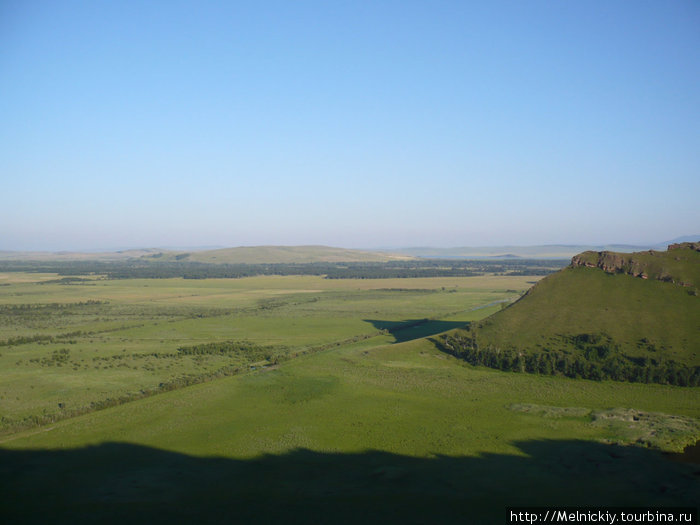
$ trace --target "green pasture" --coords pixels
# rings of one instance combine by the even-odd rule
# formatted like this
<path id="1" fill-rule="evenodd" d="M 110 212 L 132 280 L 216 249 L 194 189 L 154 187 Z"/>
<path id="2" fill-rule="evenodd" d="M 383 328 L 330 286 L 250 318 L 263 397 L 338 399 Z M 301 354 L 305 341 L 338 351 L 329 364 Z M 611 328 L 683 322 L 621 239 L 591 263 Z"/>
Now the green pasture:
<path id="1" fill-rule="evenodd" d="M 569 407 L 592 410 L 623 408 L 693 418 L 700 417 L 700 389 L 577 379 L 504 372 L 471 366 L 438 351 L 428 338 L 393 344 L 387 335 L 381 343 L 365 341 L 287 361 L 275 368 L 260 370 L 160 395 L 3 438 L 3 446 L 12 448 L 92 445 L 115 439 L 182 453 L 247 458 L 269 453 L 280 453 L 302 447 L 325 452 L 355 452 L 378 449 L 400 454 L 427 457 L 435 453 L 454 455 L 477 455 L 484 452 L 520 454 L 514 442 L 521 440 L 552 439 L 584 439 L 617 440 L 612 427 L 593 425 L 588 414 L 547 414 L 545 410 L 524 411 L 512 405 L 531 404 L 541 407 Z M 679 441 L 674 448 L 688 444 Z"/>
<path id="2" fill-rule="evenodd" d="M 219 523 L 233 522 L 342 523 L 500 523 L 505 505 L 694 505 L 697 487 L 693 465 L 672 462 L 650 448 L 627 446 L 655 436 L 654 446 L 676 451 L 699 436 L 700 393 L 698 389 L 547 377 L 475 368 L 439 352 L 428 338 L 393 344 L 386 335 L 381 345 L 369 340 L 288 361 L 276 368 L 256 371 L 147 398 L 0 439 L 0 486 L 7 497 L 0 510 L 37 524 L 48 510 L 57 523 L 101 521 L 148 523 L 185 519 Z M 42 513 L 32 505 L 40 499 Z M 629 413 L 645 415 L 636 421 Z"/>
<path id="3" fill-rule="evenodd" d="M 29 425 L 44 424 L 84 411 L 107 400 L 122 400 L 126 396 L 140 396 L 179 380 L 196 381 L 224 370 L 243 369 L 272 363 L 255 363 L 219 355 L 177 356 L 178 347 L 214 342 L 243 341 L 270 348 L 270 353 L 280 358 L 326 349 L 334 345 L 371 338 L 371 345 L 387 340 L 407 340 L 443 331 L 492 312 L 499 306 L 481 307 L 517 298 L 531 284 L 533 277 L 494 276 L 453 278 L 334 280 L 307 276 L 271 276 L 236 279 L 150 279 L 110 280 L 92 275 L 77 284 L 57 284 L 55 274 L 4 273 L 0 279 L 0 432 L 10 432 Z"/>
<path id="4" fill-rule="evenodd" d="M 700 389 L 501 372 L 469 365 L 440 351 L 432 337 L 501 310 L 501 302 L 515 299 L 531 285 L 533 277 L 485 277 L 371 280 L 328 280 L 317 277 L 264 277 L 212 280 L 102 280 L 76 285 L 50 283 L 52 275 L 8 274 L 0 278 L 0 415 L 4 425 L 0 441 L 0 514 L 11 522 L 51 523 L 489 523 L 502 522 L 506 505 L 695 505 L 697 490 L 697 466 L 668 460 L 660 451 L 677 453 L 700 437 Z M 276 356 L 262 360 L 237 354 L 178 354 L 178 348 L 243 340 Z M 204 382 L 140 398 L 137 394 L 183 378 L 206 378 Z M 134 393 L 132 401 L 78 415 L 79 408 Z M 235 368 L 235 375 L 218 374 Z"/>

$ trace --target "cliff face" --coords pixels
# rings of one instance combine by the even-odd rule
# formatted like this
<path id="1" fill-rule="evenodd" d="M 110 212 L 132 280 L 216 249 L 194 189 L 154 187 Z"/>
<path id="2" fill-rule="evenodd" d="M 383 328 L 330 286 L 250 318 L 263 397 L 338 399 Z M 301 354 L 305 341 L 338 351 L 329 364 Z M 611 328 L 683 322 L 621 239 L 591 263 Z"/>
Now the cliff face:
<path id="1" fill-rule="evenodd" d="M 583 267 L 598 268 L 608 273 L 615 274 L 622 273 L 645 279 L 654 279 L 677 284 L 687 287 L 695 287 L 699 281 L 697 277 L 700 259 L 700 242 L 686 242 L 668 246 L 668 251 L 659 251 L 651 250 L 643 252 L 627 253 L 621 253 L 606 251 L 599 252 L 587 251 L 573 257 L 571 263 L 571 267 Z"/>
<path id="2" fill-rule="evenodd" d="M 601 269 L 608 273 L 624 273 L 645 279 L 649 277 L 648 273 L 645 270 L 646 265 L 634 259 L 633 254 L 624 254 L 615 252 L 603 251 L 601 252 L 587 251 L 572 258 L 571 267 L 596 267 Z M 651 250 L 647 253 L 653 255 L 655 251 Z"/>

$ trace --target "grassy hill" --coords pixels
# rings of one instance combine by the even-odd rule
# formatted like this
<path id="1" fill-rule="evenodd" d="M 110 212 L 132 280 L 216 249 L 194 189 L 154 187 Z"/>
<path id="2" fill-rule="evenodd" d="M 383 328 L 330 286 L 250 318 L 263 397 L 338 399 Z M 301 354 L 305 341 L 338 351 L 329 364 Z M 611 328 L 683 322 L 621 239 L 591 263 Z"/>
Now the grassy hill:
<path id="1" fill-rule="evenodd" d="M 251 246 L 205 250 L 182 251 L 156 248 L 126 250 L 111 252 L 38 252 L 0 251 L 0 261 L 125 261 L 141 259 L 156 262 L 190 262 L 232 264 L 310 263 L 323 262 L 382 262 L 414 259 L 412 255 L 357 250 L 323 246 Z"/>
<path id="2" fill-rule="evenodd" d="M 683 384 L 692 376 L 700 375 L 700 298 L 697 293 L 700 280 L 700 253 L 693 244 L 675 246 L 670 251 L 623 254 L 608 252 L 587 252 L 575 257 L 571 266 L 542 280 L 517 302 L 486 320 L 455 336 L 454 340 L 447 341 L 447 349 L 482 364 L 545 373 L 560 371 L 573 376 L 599 378 L 599 374 L 616 379 Z"/>
<path id="3" fill-rule="evenodd" d="M 330 262 L 384 262 L 394 260 L 404 260 L 413 258 L 409 256 L 322 246 L 254 246 L 250 247 L 239 247 L 191 252 L 165 252 L 157 254 L 151 254 L 144 257 L 164 261 L 172 261 L 231 264 L 295 263 Z"/>

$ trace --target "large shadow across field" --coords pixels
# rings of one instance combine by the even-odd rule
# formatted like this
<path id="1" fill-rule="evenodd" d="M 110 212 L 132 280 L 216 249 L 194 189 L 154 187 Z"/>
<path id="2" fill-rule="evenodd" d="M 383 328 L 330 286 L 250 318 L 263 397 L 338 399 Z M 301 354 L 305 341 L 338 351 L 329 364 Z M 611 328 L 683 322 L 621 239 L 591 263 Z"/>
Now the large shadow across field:
<path id="1" fill-rule="evenodd" d="M 359 523 L 364 525 L 372 523 L 503 523 L 506 505 L 660 505 L 695 506 L 700 466 L 670 461 L 659 453 L 644 449 L 573 440 L 520 442 L 516 445 L 525 455 L 488 454 L 475 457 L 450 457 L 416 458 L 375 451 L 354 454 L 326 453 L 304 450 L 246 460 L 192 456 L 123 443 L 109 443 L 74 450 L 0 450 L 0 514 L 6 523 L 144 523 Z"/>
<path id="2" fill-rule="evenodd" d="M 364 319 L 365 322 L 370 322 L 377 330 L 385 330 L 394 336 L 396 343 L 403 342 L 425 337 L 431 336 L 456 328 L 463 327 L 469 324 L 468 322 L 462 322 L 446 321 L 426 319 L 415 319 L 400 321 L 384 321 L 380 320 Z"/>

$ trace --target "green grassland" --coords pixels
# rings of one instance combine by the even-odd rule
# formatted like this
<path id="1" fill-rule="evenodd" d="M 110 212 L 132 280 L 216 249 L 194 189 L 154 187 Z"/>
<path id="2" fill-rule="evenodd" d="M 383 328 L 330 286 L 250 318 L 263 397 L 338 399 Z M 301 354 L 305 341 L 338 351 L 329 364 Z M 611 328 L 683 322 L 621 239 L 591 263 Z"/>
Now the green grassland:
<path id="1" fill-rule="evenodd" d="M 381 341 L 367 340 L 288 361 L 281 365 L 175 391 L 57 423 L 47 428 L 33 429 L 2 438 L 4 447 L 77 447 L 117 439 L 184 453 L 249 458 L 268 453 L 280 453 L 302 447 L 322 451 L 358 452 L 369 448 L 407 455 L 428 456 L 432 454 L 473 455 L 485 451 L 520 454 L 513 441 L 540 439 L 596 439 L 626 442 L 610 427 L 592 424 L 591 412 L 621 407 L 647 412 L 694 418 L 700 417 L 700 389 L 605 382 L 501 372 L 468 365 L 439 351 L 429 339 L 423 338 L 396 344 L 388 334 Z M 684 436 L 681 441 L 664 448 L 680 450 L 694 436 Z M 555 407 L 577 407 L 580 412 L 570 408 L 558 414 Z M 638 422 L 639 437 L 644 431 L 642 422 Z"/>
<path id="2" fill-rule="evenodd" d="M 505 505 L 693 505 L 697 491 L 696 466 L 667 460 L 659 451 L 678 452 L 700 437 L 700 389 L 512 373 L 472 366 L 441 351 L 436 335 L 485 318 L 525 292 L 537 278 L 499 275 L 403 279 L 325 279 L 320 276 L 265 276 L 235 279 L 108 279 L 96 274 L 62 281 L 55 274 L 7 273 L 0 275 L 0 476 L 0 514 L 12 522 L 44 523 L 136 523 L 196 522 L 216 523 L 492 523 L 502 521 Z M 559 274 L 588 273 L 598 271 L 579 267 Z M 529 292 L 536 297 L 552 278 Z M 669 310 L 680 296 L 668 298 Z"/>
<path id="3" fill-rule="evenodd" d="M 164 523 L 168 521 L 326 523 L 493 523 L 502 521 L 505 505 L 694 505 L 697 492 L 696 466 L 670 461 L 644 445 L 675 451 L 699 436 L 700 390 L 691 388 L 579 380 L 511 373 L 473 367 L 440 352 L 428 338 L 392 344 L 390 335 L 380 342 L 367 340 L 288 361 L 277 368 L 256 371 L 163 394 L 2 438 L 0 445 L 0 487 L 5 497 L 0 509 L 6 516 L 39 523 L 48 511 L 55 522 Z"/>
<path id="4" fill-rule="evenodd" d="M 238 279 L 105 279 L 97 275 L 82 276 L 81 280 L 62 281 L 54 274 L 4 273 L 0 277 L 0 432 L 11 432 L 19 428 L 41 424 L 178 387 L 269 365 L 304 353 L 315 352 L 359 340 L 405 340 L 444 331 L 495 310 L 494 302 L 515 299 L 527 288 L 532 277 L 484 276 L 477 278 L 457 278 L 330 280 L 314 276 L 269 276 Z M 257 350 L 251 353 L 210 351 L 197 354 L 186 351 L 194 345 L 232 342 L 254 346 Z M 491 304 L 486 310 L 473 310 Z"/>

